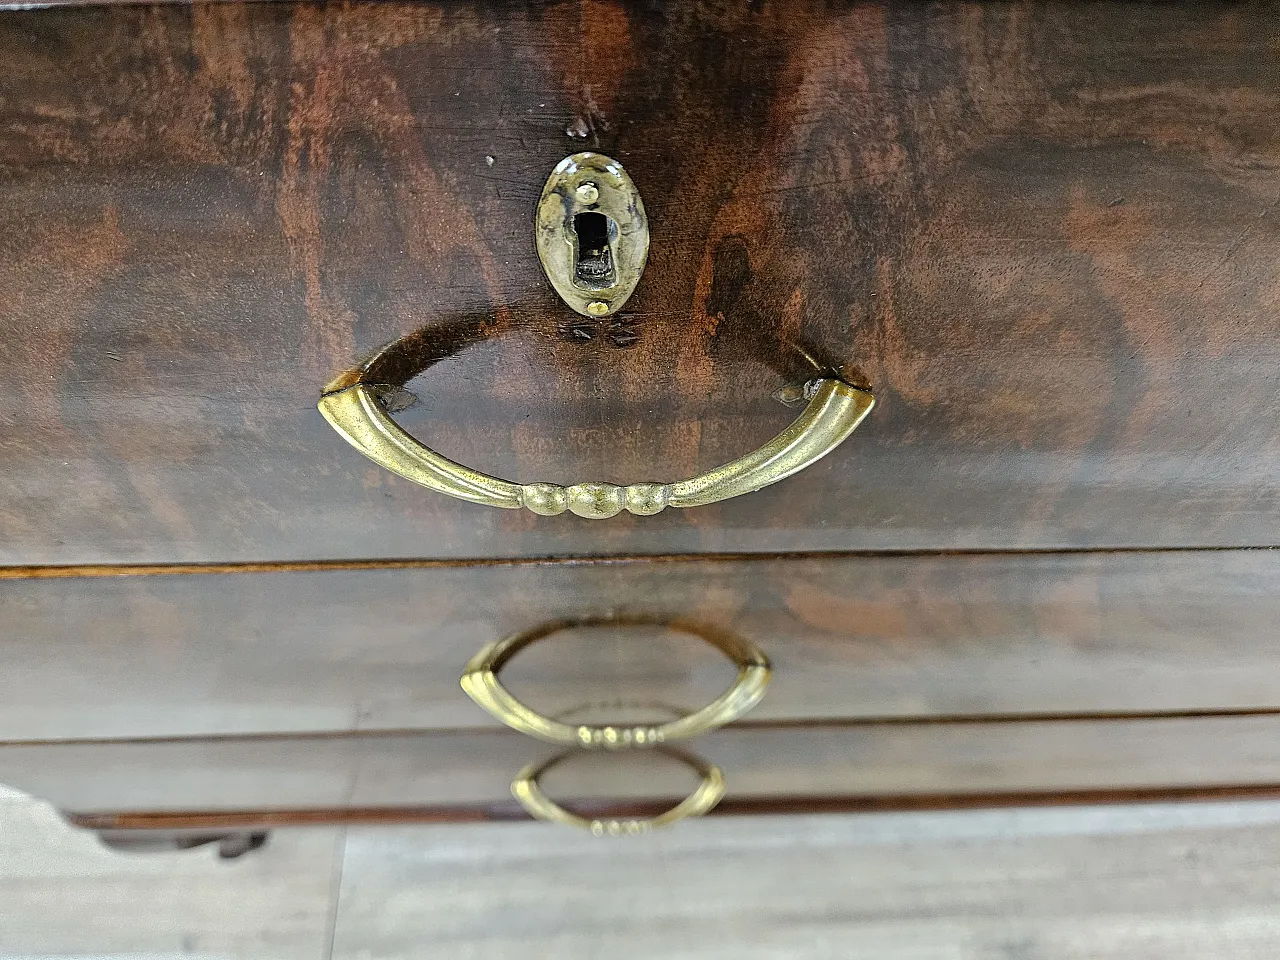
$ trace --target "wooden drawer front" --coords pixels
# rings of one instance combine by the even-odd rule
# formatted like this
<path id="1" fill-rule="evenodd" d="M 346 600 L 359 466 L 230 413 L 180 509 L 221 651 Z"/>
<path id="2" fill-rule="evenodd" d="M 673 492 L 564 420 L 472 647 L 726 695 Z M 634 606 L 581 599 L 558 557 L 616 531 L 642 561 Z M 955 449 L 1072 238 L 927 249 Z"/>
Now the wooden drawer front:
<path id="1" fill-rule="evenodd" d="M 1274 638 L 1280 615 L 1280 551 L 1196 551 L 1192 552 L 564 563 L 0 581 L 0 740 L 161 736 L 369 729 L 485 727 L 497 723 L 468 700 L 457 684 L 464 665 L 480 648 L 510 633 L 562 618 L 630 614 L 733 633 L 758 645 L 774 663 L 774 679 L 751 720 L 1073 714 L 1280 709 L 1280 652 Z M 689 637 L 656 629 L 563 632 L 518 654 L 501 676 L 527 704 L 550 716 L 590 702 L 623 700 L 700 707 L 729 685 L 734 673 L 720 653 Z"/>
<path id="2" fill-rule="evenodd" d="M 722 768 L 728 785 L 726 803 L 940 795 L 1027 794 L 1269 786 L 1280 787 L 1280 715 L 1129 720 L 865 725 L 726 729 L 692 742 L 689 749 Z M 0 780 L 75 812 L 280 810 L 419 807 L 458 816 L 512 808 L 509 783 L 524 766 L 557 750 L 508 731 L 406 735 L 360 734 L 343 737 L 300 737 L 0 746 Z M 680 798 L 692 789 L 694 778 L 685 766 L 651 751 L 583 752 L 546 775 L 545 790 L 560 800 L 644 801 Z"/>
<path id="3" fill-rule="evenodd" d="M 1273 544 L 1280 517 L 1275 487 L 1280 217 L 1268 215 L 1280 197 L 1280 20 L 1270 4 L 771 3 L 759 10 L 738 4 L 594 2 L 566 16 L 559 6 L 462 2 L 349 5 L 230 4 L 30 11 L 0 18 L 0 301 L 3 305 L 0 561 L 10 564 L 901 548 Z M 423 327 L 449 358 L 412 386 L 424 401 L 402 415 L 406 426 L 461 463 L 518 480 L 676 480 L 748 451 L 790 421 L 772 393 L 823 366 L 875 387 L 878 409 L 836 453 L 780 486 L 718 506 L 593 522 L 466 506 L 391 477 L 347 448 L 314 409 L 321 385 L 372 349 Z M 532 246 L 532 203 L 554 163 L 585 146 L 621 159 L 640 187 L 653 230 L 649 268 L 621 320 L 578 323 L 543 280 Z"/>

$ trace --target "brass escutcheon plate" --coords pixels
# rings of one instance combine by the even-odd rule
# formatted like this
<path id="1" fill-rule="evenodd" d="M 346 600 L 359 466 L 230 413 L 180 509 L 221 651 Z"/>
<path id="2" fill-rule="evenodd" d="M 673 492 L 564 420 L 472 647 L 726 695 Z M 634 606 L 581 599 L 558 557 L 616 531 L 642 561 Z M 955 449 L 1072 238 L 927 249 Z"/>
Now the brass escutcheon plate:
<path id="1" fill-rule="evenodd" d="M 601 154 L 585 151 L 563 159 L 553 170 L 538 201 L 535 218 L 535 241 L 538 255 L 547 278 L 563 300 L 580 315 L 599 318 L 617 313 L 635 290 L 646 264 L 650 239 L 648 221 L 637 187 L 619 162 Z"/>

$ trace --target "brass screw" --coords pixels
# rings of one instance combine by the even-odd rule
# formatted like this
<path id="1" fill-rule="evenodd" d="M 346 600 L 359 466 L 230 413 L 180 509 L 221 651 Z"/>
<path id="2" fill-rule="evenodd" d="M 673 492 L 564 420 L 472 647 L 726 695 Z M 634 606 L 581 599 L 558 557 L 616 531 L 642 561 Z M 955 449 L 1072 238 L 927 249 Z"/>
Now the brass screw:
<path id="1" fill-rule="evenodd" d="M 594 317 L 600 317 L 606 315 L 609 311 L 609 305 L 602 301 L 591 301 L 586 308 L 588 314 Z"/>
<path id="2" fill-rule="evenodd" d="M 596 184 L 590 181 L 581 183 L 576 189 L 576 195 L 579 200 L 586 204 L 593 204 L 599 199 L 599 191 Z"/>

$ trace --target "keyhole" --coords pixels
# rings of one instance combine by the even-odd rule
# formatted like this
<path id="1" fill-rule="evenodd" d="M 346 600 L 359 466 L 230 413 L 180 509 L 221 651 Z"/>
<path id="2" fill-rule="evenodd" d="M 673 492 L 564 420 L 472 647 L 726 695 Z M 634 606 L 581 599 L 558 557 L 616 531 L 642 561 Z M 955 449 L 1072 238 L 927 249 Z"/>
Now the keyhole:
<path id="1" fill-rule="evenodd" d="M 577 237 L 577 257 L 575 265 L 575 279 L 578 284 L 594 290 L 604 289 L 613 286 L 616 281 L 611 249 L 609 244 L 610 222 L 608 217 L 598 212 L 585 212 L 574 215 L 574 230 Z"/>

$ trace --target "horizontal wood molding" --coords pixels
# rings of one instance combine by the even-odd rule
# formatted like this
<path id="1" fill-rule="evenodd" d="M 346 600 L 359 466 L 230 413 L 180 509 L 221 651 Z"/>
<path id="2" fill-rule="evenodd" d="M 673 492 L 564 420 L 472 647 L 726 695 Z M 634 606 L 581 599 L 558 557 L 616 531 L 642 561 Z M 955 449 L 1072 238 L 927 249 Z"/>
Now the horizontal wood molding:
<path id="1" fill-rule="evenodd" d="M 337 559 L 318 561 L 272 561 L 225 563 L 54 565 L 0 566 L 0 580 L 159 576 L 384 570 L 441 569 L 478 567 L 577 566 L 611 566 L 672 563 L 725 563 L 764 562 L 793 558 L 798 560 L 912 557 L 1044 556 L 1086 554 L 1137 554 L 1260 552 L 1280 550 L 1280 546 L 1216 546 L 1124 547 L 1094 548 L 1082 547 L 880 550 L 848 550 L 691 554 L 650 554 L 512 558 L 466 558 L 458 559 L 402 558 L 375 560 Z"/>
<path id="2" fill-rule="evenodd" d="M 852 797 L 795 797 L 727 799 L 711 812 L 710 816 L 915 812 L 1020 807 L 1209 802 L 1280 799 L 1280 783 L 1272 785 L 1241 784 L 1212 787 L 949 794 L 892 794 Z M 480 807 L 388 807 L 269 810 L 82 813 L 63 811 L 64 818 L 73 826 L 94 830 L 242 830 L 321 826 L 380 826 L 452 823 L 496 822 L 529 819 L 515 803 Z M 681 798 L 675 797 L 658 802 L 599 805 L 574 804 L 574 810 L 595 817 L 649 817 L 669 808 Z"/>
<path id="3" fill-rule="evenodd" d="M 1117 721 L 1182 721 L 1190 719 L 1215 719 L 1280 716 L 1280 708 L 1246 709 L 1059 713 L 989 714 L 918 716 L 877 716 L 807 720 L 736 721 L 728 728 L 737 732 L 799 730 L 831 731 L 841 729 L 899 727 L 960 726 L 1086 723 Z M 365 730 L 329 730 L 286 734 L 272 733 L 161 737 L 75 738 L 47 740 L 0 740 L 0 747 L 76 747 L 159 746 L 267 743 L 294 743 L 302 750 L 310 743 L 341 741 L 358 742 L 377 737 L 405 738 L 510 736 L 510 731 L 499 726 L 437 729 L 408 728 Z"/>
<path id="4" fill-rule="evenodd" d="M 559 627 L 502 668 L 512 693 L 547 717 L 602 703 L 661 704 L 689 713 L 719 696 L 736 676 L 728 659 L 698 636 L 729 633 L 757 647 L 773 662 L 774 678 L 750 720 L 780 722 L 947 718 L 1246 714 L 1280 709 L 1280 651 L 1271 640 L 1280 617 L 1280 551 L 1166 551 L 826 555 L 368 566 L 175 576 L 46 578 L 0 581 L 0 613 L 6 625 L 0 644 L 0 741 L 74 741 L 393 730 L 463 730 L 500 725 L 463 694 L 458 679 L 476 652 L 506 636 L 554 623 Z"/>
<path id="5" fill-rule="evenodd" d="M 1147 799 L 1221 796 L 1223 791 L 1265 794 L 1280 785 L 1280 716 L 1273 715 L 1026 722 L 727 728 L 689 742 L 687 749 L 724 770 L 728 805 L 757 812 L 782 802 L 814 806 L 906 804 L 908 798 L 972 797 L 971 804 L 1029 802 L 1032 795 Z M 544 761 L 561 751 L 512 732 L 490 734 L 467 731 L 424 734 L 100 744 L 11 745 L 0 747 L 0 781 L 80 814 L 243 815 L 245 811 L 354 810 L 419 810 L 422 816 L 505 816 L 511 809 L 510 782 L 527 764 Z M 544 787 L 560 803 L 647 807 L 687 793 L 695 781 L 685 763 L 653 751 L 595 752 L 580 752 L 545 775 Z"/>

